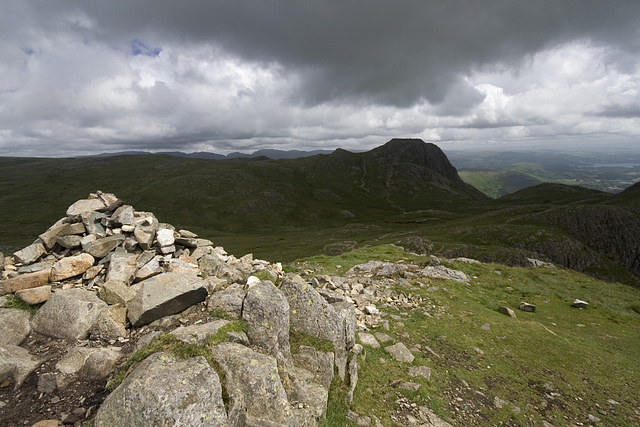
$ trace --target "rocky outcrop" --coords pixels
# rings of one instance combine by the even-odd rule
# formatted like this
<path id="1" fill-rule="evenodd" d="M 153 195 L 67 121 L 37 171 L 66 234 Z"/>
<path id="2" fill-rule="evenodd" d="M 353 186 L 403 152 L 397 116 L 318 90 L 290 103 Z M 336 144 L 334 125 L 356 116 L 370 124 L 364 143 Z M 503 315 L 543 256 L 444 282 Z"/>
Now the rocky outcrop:
<path id="1" fill-rule="evenodd" d="M 95 423 L 96 427 L 129 426 L 149 427 L 164 426 L 229 426 L 222 398 L 222 388 L 218 374 L 211 368 L 203 357 L 198 357 L 182 360 L 165 353 L 155 353 L 143 361 L 105 401 L 96 414 Z"/>
<path id="2" fill-rule="evenodd" d="M 136 349 L 145 349 L 128 370 L 125 378 L 96 410 L 60 415 L 60 422 L 72 423 L 95 417 L 95 425 L 152 425 L 313 426 L 325 412 L 335 366 L 352 395 L 357 383 L 358 361 L 350 351 L 355 346 L 356 312 L 354 301 L 328 292 L 320 293 L 312 284 L 295 275 L 285 275 L 280 265 L 258 260 L 249 255 L 238 258 L 189 231 L 159 222 L 152 213 L 136 211 L 112 194 L 98 192 L 69 206 L 67 215 L 41 234 L 36 242 L 8 257 L 0 286 L 3 294 L 13 294 L 38 308 L 36 314 L 8 308 L 0 308 L 0 383 L 7 381 L 17 388 L 37 369 L 39 394 L 74 393 L 71 384 L 93 384 L 100 391 Z M 302 345 L 295 354 L 291 351 L 290 328 L 332 343 L 332 351 Z M 55 348 L 46 358 L 29 352 L 40 342 Z M 153 351 L 183 347 L 182 357 Z M 262 281 L 252 274 L 267 272 L 274 281 Z M 192 354 L 206 354 L 208 358 L 188 356 Z M 211 317 L 222 316 L 236 321 Z M 171 339 L 160 333 L 171 333 Z"/>

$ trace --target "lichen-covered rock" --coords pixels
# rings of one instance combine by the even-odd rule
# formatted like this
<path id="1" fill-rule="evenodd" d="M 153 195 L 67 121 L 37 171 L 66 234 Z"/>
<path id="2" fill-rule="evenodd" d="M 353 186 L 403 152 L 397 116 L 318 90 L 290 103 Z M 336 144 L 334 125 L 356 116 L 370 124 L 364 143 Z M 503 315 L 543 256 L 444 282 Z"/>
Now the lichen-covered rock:
<path id="1" fill-rule="evenodd" d="M 240 319 L 242 314 L 242 306 L 246 292 L 241 284 L 234 283 L 222 290 L 215 292 L 209 297 L 207 306 L 208 310 L 221 312 L 230 317 Z"/>
<path id="2" fill-rule="evenodd" d="M 142 427 L 171 426 L 229 426 L 222 398 L 222 391 L 219 377 L 202 356 L 180 361 L 168 353 L 155 353 L 143 361 L 106 399 L 97 412 L 95 420 L 95 427 L 130 426 Z"/>
<path id="3" fill-rule="evenodd" d="M 275 358 L 255 351 L 236 343 L 222 343 L 212 348 L 212 356 L 225 372 L 226 389 L 230 399 L 228 412 L 229 426 L 262 426 L 266 427 L 287 426 L 296 426 L 297 422 L 279 377 L 277 363 Z"/>
<path id="4" fill-rule="evenodd" d="M 52 296 L 38 311 L 33 320 L 32 324 L 35 331 L 43 335 L 70 340 L 86 339 L 90 328 L 102 309 L 107 308 L 107 304 L 98 298 L 95 293 L 83 289 L 73 288 L 65 290 L 58 290 Z"/>
<path id="5" fill-rule="evenodd" d="M 181 326 L 171 332 L 177 338 L 182 341 L 193 344 L 204 345 L 209 337 L 215 335 L 218 331 L 221 328 L 230 322 L 226 320 L 218 319 L 213 321 L 201 324 L 192 325 L 187 327 Z"/>
<path id="6" fill-rule="evenodd" d="M 206 285 L 204 281 L 195 275 L 178 273 L 164 273 L 141 282 L 135 297 L 129 302 L 127 316 L 132 325 L 138 327 L 152 322 L 166 316 L 178 313 L 206 299 L 207 295 Z"/>
<path id="7" fill-rule="evenodd" d="M 127 337 L 127 331 L 125 327 L 126 319 L 126 308 L 119 305 L 113 305 L 102 311 L 100 313 L 93 323 L 89 331 L 89 335 L 91 339 L 107 341 Z"/>
<path id="8" fill-rule="evenodd" d="M 285 357 L 290 358 L 289 329 L 289 305 L 285 295 L 268 280 L 250 288 L 245 297 L 242 315 L 248 326 L 247 334 L 252 345 L 275 357 L 279 352 L 285 354 Z"/>
<path id="9" fill-rule="evenodd" d="M 333 343 L 335 351 L 336 363 L 340 377 L 345 378 L 347 358 L 347 347 L 345 333 L 344 318 L 337 313 L 334 307 L 327 302 L 316 290 L 297 275 L 288 275 L 283 281 L 280 288 L 287 298 L 290 306 L 290 315 L 291 327 L 299 331 L 318 338 L 325 339 Z"/>

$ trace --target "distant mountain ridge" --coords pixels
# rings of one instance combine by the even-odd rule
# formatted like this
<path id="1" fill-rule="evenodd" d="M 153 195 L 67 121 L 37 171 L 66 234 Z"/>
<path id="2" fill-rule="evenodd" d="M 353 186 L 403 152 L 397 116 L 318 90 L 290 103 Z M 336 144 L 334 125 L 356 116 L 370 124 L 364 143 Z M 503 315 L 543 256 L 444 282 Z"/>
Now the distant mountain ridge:
<path id="1" fill-rule="evenodd" d="M 89 156 L 80 156 L 83 157 L 107 157 L 123 155 L 146 155 L 150 154 L 159 155 L 167 155 L 177 157 L 220 160 L 224 159 L 245 158 L 265 157 L 276 160 L 281 159 L 291 159 L 307 157 L 319 154 L 329 154 L 332 150 L 313 150 L 309 151 L 297 150 L 262 149 L 249 153 L 233 152 L 225 155 L 209 152 L 200 152 L 186 153 L 178 151 L 158 152 L 134 151 L 126 151 L 110 153 L 105 153 Z"/>

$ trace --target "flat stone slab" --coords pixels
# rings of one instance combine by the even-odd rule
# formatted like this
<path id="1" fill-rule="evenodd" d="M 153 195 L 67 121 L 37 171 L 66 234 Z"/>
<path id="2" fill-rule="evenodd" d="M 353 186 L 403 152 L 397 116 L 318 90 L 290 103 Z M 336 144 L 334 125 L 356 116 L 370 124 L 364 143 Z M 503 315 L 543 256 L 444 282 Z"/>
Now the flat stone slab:
<path id="1" fill-rule="evenodd" d="M 1 281 L 0 282 L 0 295 L 2 295 L 15 292 L 19 290 L 32 288 L 42 286 L 49 283 L 50 269 L 45 269 L 37 272 L 23 274 Z"/>
<path id="2" fill-rule="evenodd" d="M 31 264 L 37 261 L 42 255 L 46 253 L 46 250 L 43 244 L 38 242 L 30 245 L 18 251 L 13 254 L 17 262 L 25 264 Z"/>
<path id="3" fill-rule="evenodd" d="M 62 258 L 51 267 L 50 278 L 51 282 L 59 281 L 79 275 L 83 274 L 87 270 L 92 267 L 95 261 L 94 257 L 91 255 L 86 253 L 82 253 L 78 255 Z"/>
<path id="4" fill-rule="evenodd" d="M 421 377 L 430 380 L 431 376 L 431 368 L 430 368 L 426 366 L 413 366 L 411 367 L 410 367 L 408 372 L 409 376 L 414 377 Z"/>
<path id="5" fill-rule="evenodd" d="M 377 340 L 373 334 L 363 332 L 359 332 L 358 335 L 362 344 L 373 348 L 376 349 L 380 348 L 380 344 Z"/>
<path id="6" fill-rule="evenodd" d="M 152 322 L 166 316 L 178 313 L 206 299 L 207 295 L 206 282 L 195 275 L 178 273 L 163 273 L 141 282 L 135 297 L 129 302 L 127 316 L 132 325 L 138 327 Z"/>
<path id="7" fill-rule="evenodd" d="M 413 355 L 403 343 L 400 342 L 393 345 L 386 347 L 385 351 L 390 354 L 393 359 L 403 362 L 408 363 L 412 363 L 415 358 Z"/>

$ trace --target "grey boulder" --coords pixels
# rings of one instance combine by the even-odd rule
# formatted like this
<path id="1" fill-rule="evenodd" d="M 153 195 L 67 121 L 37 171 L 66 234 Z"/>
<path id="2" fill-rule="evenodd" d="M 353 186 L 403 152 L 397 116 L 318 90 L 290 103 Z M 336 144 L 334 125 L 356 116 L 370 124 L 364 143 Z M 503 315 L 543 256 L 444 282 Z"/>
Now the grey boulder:
<path id="1" fill-rule="evenodd" d="M 206 283 L 194 274 L 170 273 L 164 273 L 141 282 L 135 297 L 129 303 L 127 316 L 132 325 L 136 327 L 144 325 L 166 316 L 178 313 L 206 299 L 207 295 Z"/>
<path id="2" fill-rule="evenodd" d="M 51 297 L 38 311 L 33 320 L 33 327 L 35 331 L 41 334 L 57 338 L 62 338 L 72 341 L 86 338 L 93 323 L 103 309 L 108 305 L 98 298 L 95 293 L 83 289 L 73 288 L 65 290 L 58 290 Z"/>
<path id="3" fill-rule="evenodd" d="M 180 360 L 167 353 L 155 353 L 143 361 L 106 399 L 96 414 L 95 427 L 130 426 L 142 427 L 171 426 L 229 426 L 222 398 L 222 391 L 219 377 L 202 356 L 184 360 Z"/>

